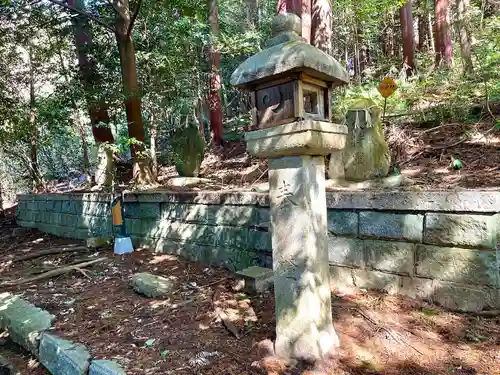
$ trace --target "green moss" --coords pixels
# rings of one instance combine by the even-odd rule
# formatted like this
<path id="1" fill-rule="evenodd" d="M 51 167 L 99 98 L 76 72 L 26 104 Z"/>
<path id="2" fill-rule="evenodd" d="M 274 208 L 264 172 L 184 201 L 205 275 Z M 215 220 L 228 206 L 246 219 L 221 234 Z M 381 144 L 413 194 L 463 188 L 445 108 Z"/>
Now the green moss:
<path id="1" fill-rule="evenodd" d="M 193 124 L 189 124 L 188 126 L 180 128 L 174 134 L 172 142 L 175 156 L 175 166 L 178 172 L 181 177 L 198 177 L 201 165 L 204 155 L 204 141 L 199 131 L 198 127 Z"/>

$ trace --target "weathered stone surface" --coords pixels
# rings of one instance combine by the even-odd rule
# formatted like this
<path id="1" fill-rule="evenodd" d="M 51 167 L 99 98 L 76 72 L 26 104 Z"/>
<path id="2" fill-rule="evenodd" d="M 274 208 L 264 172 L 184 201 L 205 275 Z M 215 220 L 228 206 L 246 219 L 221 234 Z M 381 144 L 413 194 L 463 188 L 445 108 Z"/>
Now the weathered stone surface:
<path id="1" fill-rule="evenodd" d="M 243 279 L 244 283 L 244 290 L 249 293 L 254 294 L 258 293 L 262 293 L 270 289 L 273 284 L 274 278 L 274 274 L 272 269 L 256 266 L 252 266 L 237 272 L 237 275 Z"/>
<path id="2" fill-rule="evenodd" d="M 354 282 L 353 269 L 351 268 L 333 265 L 329 266 L 330 276 L 330 285 L 337 289 L 343 289 L 354 290 L 356 287 Z"/>
<path id="3" fill-rule="evenodd" d="M 90 355 L 86 348 L 81 344 L 76 343 L 63 339 L 51 334 L 43 333 L 40 342 L 39 359 L 43 366 L 49 370 L 52 375 L 85 375 L 88 371 L 90 360 Z"/>
<path id="4" fill-rule="evenodd" d="M 11 339 L 16 343 L 22 346 L 29 351 L 36 355 L 38 351 L 38 345 L 41 332 L 50 328 L 55 317 L 49 313 L 35 306 L 20 298 L 9 293 L 0 293 L 0 328 L 8 330 Z"/>
<path id="5" fill-rule="evenodd" d="M 364 258 L 363 241 L 359 239 L 340 237 L 329 235 L 328 238 L 328 258 L 330 263 L 335 264 L 351 266 L 357 266 L 361 267 L 364 266 Z"/>
<path id="6" fill-rule="evenodd" d="M 370 240 L 365 240 L 364 245 L 366 256 L 367 266 L 376 270 L 412 275 L 414 271 L 414 244 L 401 242 Z"/>
<path id="7" fill-rule="evenodd" d="M 245 133 L 245 140 L 247 143 L 247 152 L 252 155 L 262 157 L 272 157 L 302 155 L 326 155 L 334 151 L 342 149 L 345 145 L 347 130 L 346 126 L 321 121 L 309 120 L 303 120 L 253 131 Z"/>
<path id="8" fill-rule="evenodd" d="M 213 181 L 212 180 L 204 178 L 194 177 L 174 177 L 167 180 L 166 183 L 167 186 L 183 187 L 188 186 L 194 186 L 206 183 L 210 183 Z"/>
<path id="9" fill-rule="evenodd" d="M 359 232 L 361 236 L 368 237 L 375 237 L 383 239 L 397 239 L 406 240 L 414 242 L 422 242 L 423 220 L 424 216 L 417 214 L 400 214 L 373 212 L 359 212 Z"/>
<path id="10" fill-rule="evenodd" d="M 154 298 L 162 296 L 173 291 L 175 287 L 175 283 L 167 278 L 155 275 L 149 273 L 143 272 L 132 275 L 132 285 L 135 291 L 148 297 Z"/>
<path id="11" fill-rule="evenodd" d="M 271 252 L 272 250 L 272 238 L 270 232 L 256 231 L 248 231 L 248 248 L 259 250 Z"/>
<path id="12" fill-rule="evenodd" d="M 272 231 L 274 283 L 276 322 L 276 341 L 275 346 L 277 355 L 285 358 L 310 359 L 320 359 L 338 345 L 338 339 L 332 325 L 328 256 L 327 219 L 325 200 L 325 174 L 323 157 L 298 156 L 269 159 L 269 173 Z M 303 287 L 307 284 L 315 287 Z"/>
<path id="13" fill-rule="evenodd" d="M 483 287 L 429 279 L 402 277 L 401 284 L 400 293 L 411 297 L 424 299 L 443 306 L 448 309 L 469 312 L 478 312 L 486 309 L 493 310 L 500 308 L 500 291 L 496 288 Z"/>
<path id="14" fill-rule="evenodd" d="M 495 249 L 496 245 L 497 228 L 496 215 L 475 215 L 453 214 L 447 214 L 427 213 L 425 217 L 424 242 L 429 244 L 459 246 L 475 247 L 491 249 Z"/>
<path id="15" fill-rule="evenodd" d="M 349 129 L 349 135 L 347 139 L 346 147 L 343 151 L 343 159 L 345 171 L 345 179 L 353 181 L 362 181 L 380 178 L 387 176 L 390 164 L 390 154 L 389 149 L 384 137 L 381 119 L 381 110 L 372 99 L 358 99 L 352 103 L 346 117 L 346 122 Z"/>
<path id="16" fill-rule="evenodd" d="M 327 213 L 328 227 L 328 231 L 336 235 L 351 235 L 355 236 L 358 232 L 358 213 L 356 212 L 345 211 L 335 210 L 328 210 Z"/>
<path id="17" fill-rule="evenodd" d="M 126 375 L 125 371 L 117 362 L 109 360 L 93 360 L 90 365 L 89 371 L 89 375 Z"/>
<path id="18" fill-rule="evenodd" d="M 435 279 L 466 283 L 490 285 L 500 287 L 499 278 L 499 269 L 495 251 L 440 247 L 424 245 L 417 245 L 416 254 L 416 273 L 420 276 L 427 277 Z"/>
<path id="19" fill-rule="evenodd" d="M 124 217 L 127 218 L 153 219 L 160 218 L 160 203 L 128 203 L 124 205 Z"/>
<path id="20" fill-rule="evenodd" d="M 354 283 L 358 288 L 367 289 L 380 290 L 392 295 L 399 293 L 399 288 L 401 281 L 401 276 L 378 271 L 358 269 L 353 269 L 352 273 L 353 275 Z"/>
<path id="21" fill-rule="evenodd" d="M 343 191 L 327 193 L 327 208 L 346 209 L 400 211 L 459 212 L 495 213 L 499 212 L 500 202 L 500 192 L 494 191 L 393 191 L 357 191 L 355 192 Z"/>

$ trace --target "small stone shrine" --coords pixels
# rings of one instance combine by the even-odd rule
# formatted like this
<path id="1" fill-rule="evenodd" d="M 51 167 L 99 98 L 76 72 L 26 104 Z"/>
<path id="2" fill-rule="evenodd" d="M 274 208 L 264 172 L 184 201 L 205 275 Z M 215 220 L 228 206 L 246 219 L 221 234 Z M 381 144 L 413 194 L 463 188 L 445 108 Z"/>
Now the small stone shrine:
<path id="1" fill-rule="evenodd" d="M 252 114 L 253 128 L 259 129 L 245 134 L 248 152 L 255 156 L 269 158 L 269 173 L 274 282 L 276 310 L 276 334 L 275 351 L 280 358 L 314 361 L 329 355 L 338 344 L 338 339 L 332 324 L 327 238 L 327 222 L 324 156 L 344 148 L 346 142 L 347 126 L 329 123 L 331 110 L 331 87 L 348 83 L 348 74 L 336 60 L 305 41 L 301 36 L 301 19 L 293 14 L 278 14 L 273 23 L 273 37 L 262 51 L 249 58 L 238 67 L 231 77 L 231 85 L 250 91 L 253 105 Z"/>

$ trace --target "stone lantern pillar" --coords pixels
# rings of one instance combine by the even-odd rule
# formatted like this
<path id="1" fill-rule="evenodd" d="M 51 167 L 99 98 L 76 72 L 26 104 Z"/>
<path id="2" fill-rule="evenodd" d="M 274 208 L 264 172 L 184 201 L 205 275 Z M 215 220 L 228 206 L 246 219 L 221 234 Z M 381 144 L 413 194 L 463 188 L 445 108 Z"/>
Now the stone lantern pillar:
<path id="1" fill-rule="evenodd" d="M 231 77 L 231 84 L 250 91 L 253 105 L 252 112 L 253 131 L 245 134 L 248 152 L 256 156 L 269 158 L 269 174 L 275 303 L 276 307 L 276 335 L 275 352 L 281 358 L 315 361 L 329 354 L 339 342 L 332 324 L 327 241 L 327 221 L 324 156 L 344 148 L 348 127 L 331 123 L 331 87 L 348 83 L 348 74 L 337 61 L 301 38 L 301 21 L 299 17 L 290 13 L 277 15 L 273 23 L 273 37 L 262 51 L 249 58 L 238 67 Z"/>

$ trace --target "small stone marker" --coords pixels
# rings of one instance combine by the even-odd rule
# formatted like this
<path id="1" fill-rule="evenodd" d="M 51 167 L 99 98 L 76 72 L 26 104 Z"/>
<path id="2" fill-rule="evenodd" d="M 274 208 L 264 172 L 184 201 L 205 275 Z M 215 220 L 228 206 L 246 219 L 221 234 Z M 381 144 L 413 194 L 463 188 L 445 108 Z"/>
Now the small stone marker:
<path id="1" fill-rule="evenodd" d="M 126 373 L 123 369 L 117 362 L 108 360 L 92 360 L 89 371 L 89 375 L 126 375 Z"/>
<path id="2" fill-rule="evenodd" d="M 40 344 L 39 353 L 39 359 L 42 365 L 49 370 L 52 375 L 84 375 L 88 373 L 90 359 L 90 355 L 84 345 L 72 342 L 47 333 L 43 333 Z"/>
<path id="3" fill-rule="evenodd" d="M 132 285 L 134 290 L 139 293 L 151 298 L 154 298 L 162 296 L 174 290 L 175 284 L 170 280 L 161 276 L 155 275 L 148 273 L 144 272 L 142 273 L 138 273 L 133 275 L 132 280 Z"/>
<path id="4" fill-rule="evenodd" d="M 274 274 L 272 269 L 256 266 L 252 266 L 237 272 L 237 275 L 241 277 L 244 283 L 243 290 L 247 292 L 253 294 L 262 293 L 268 290 L 273 284 L 274 278 L 273 280 Z"/>
<path id="5" fill-rule="evenodd" d="M 92 248 L 98 248 L 103 247 L 108 245 L 112 242 L 112 238 L 110 237 L 91 237 L 86 240 L 86 243 L 87 247 Z"/>
<path id="6" fill-rule="evenodd" d="M 38 350 L 39 333 L 50 328 L 55 317 L 48 312 L 36 307 L 20 298 L 9 293 L 0 293 L 0 329 L 8 329 L 10 337 L 12 341 L 28 350 L 32 353 L 36 355 Z"/>

